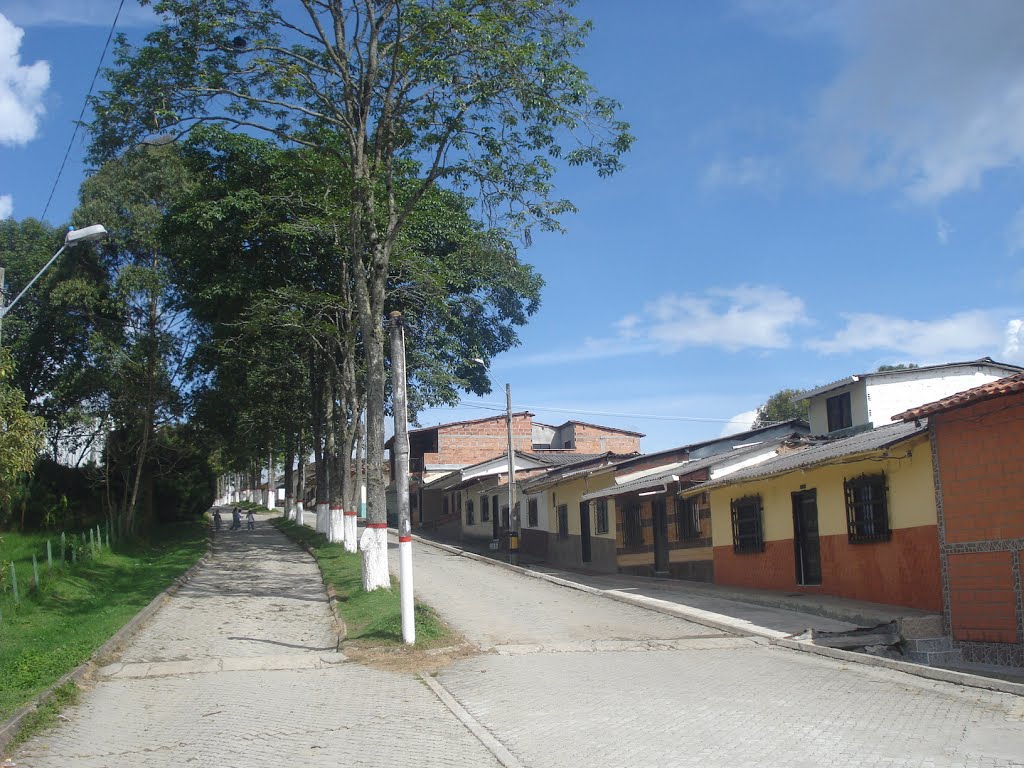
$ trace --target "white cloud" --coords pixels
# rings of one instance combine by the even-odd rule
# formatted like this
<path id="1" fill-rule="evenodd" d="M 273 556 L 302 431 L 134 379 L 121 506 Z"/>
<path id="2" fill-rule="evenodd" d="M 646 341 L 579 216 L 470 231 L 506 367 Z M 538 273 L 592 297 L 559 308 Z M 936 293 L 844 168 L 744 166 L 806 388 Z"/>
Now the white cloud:
<path id="1" fill-rule="evenodd" d="M 641 311 L 628 314 L 613 324 L 613 334 L 606 337 L 587 338 L 578 346 L 512 358 L 507 362 L 512 365 L 543 365 L 651 353 L 672 354 L 684 348 L 701 347 L 720 347 L 732 352 L 744 349 L 781 349 L 791 346 L 790 330 L 795 326 L 808 323 L 802 300 L 780 289 L 763 286 L 742 285 L 731 289 L 708 290 L 704 295 L 666 294 L 646 304 Z"/>
<path id="2" fill-rule="evenodd" d="M 4 4 L 4 13 L 12 21 L 21 26 L 48 26 L 65 25 L 109 27 L 113 21 L 118 7 L 118 0 L 7 0 Z M 142 7 L 136 2 L 127 2 L 122 9 L 118 21 L 118 27 L 156 24 L 156 17 L 151 7 Z"/>
<path id="3" fill-rule="evenodd" d="M 993 310 L 972 310 L 957 313 L 945 318 L 923 321 L 869 313 L 842 315 L 847 324 L 830 339 L 821 339 L 808 342 L 808 347 L 825 354 L 841 353 L 868 350 L 883 350 L 924 363 L 946 362 L 959 358 L 992 355 L 1008 347 L 1009 336 L 1005 312 Z M 1019 339 L 1019 326 L 1016 332 Z"/>
<path id="4" fill-rule="evenodd" d="M 1019 42 L 1024 23 L 1024 4 L 1016 0 L 983 0 L 967 3 L 956 0 L 838 0 L 832 13 L 818 19 L 817 31 L 828 25 L 846 53 L 840 71 L 821 96 L 811 130 L 811 143 L 824 171 L 840 181 L 874 186 L 888 184 L 900 187 L 915 201 L 934 201 L 961 190 L 977 187 L 986 171 L 1018 165 L 1024 157 L 1024 47 Z"/>
<path id="5" fill-rule="evenodd" d="M 764 286 L 742 285 L 734 289 L 710 290 L 703 296 L 667 294 L 646 305 L 643 320 L 633 331 L 655 343 L 665 352 L 674 352 L 685 347 L 722 347 L 731 351 L 748 348 L 777 349 L 788 347 L 791 343 L 789 332 L 793 326 L 806 323 L 804 301 L 780 289 Z"/>
<path id="6" fill-rule="evenodd" d="M 720 434 L 722 437 L 750 430 L 757 416 L 757 410 L 744 411 L 732 417 L 722 430 Z"/>
<path id="7" fill-rule="evenodd" d="M 0 195 L 0 221 L 11 217 L 13 213 L 13 199 L 11 195 Z"/>
<path id="8" fill-rule="evenodd" d="M 1024 347 L 1024 319 L 1018 318 L 1014 318 L 1007 322 L 1005 330 L 1005 341 L 1003 349 L 1003 356 L 1005 360 L 1015 362 L 1022 359 L 1022 347 Z"/>
<path id="9" fill-rule="evenodd" d="M 24 31 L 13 25 L 4 15 L 0 14 L 0 144 L 19 145 L 26 143 L 35 137 L 39 119 L 44 111 L 42 97 L 49 84 L 50 74 L 49 64 L 42 60 L 26 67 L 21 64 L 19 50 Z"/>
<path id="10" fill-rule="evenodd" d="M 708 189 L 717 189 L 735 187 L 767 192 L 777 189 L 781 181 L 781 170 L 778 162 L 771 159 L 746 156 L 732 160 L 715 160 L 705 171 L 701 180 L 702 186 Z"/>

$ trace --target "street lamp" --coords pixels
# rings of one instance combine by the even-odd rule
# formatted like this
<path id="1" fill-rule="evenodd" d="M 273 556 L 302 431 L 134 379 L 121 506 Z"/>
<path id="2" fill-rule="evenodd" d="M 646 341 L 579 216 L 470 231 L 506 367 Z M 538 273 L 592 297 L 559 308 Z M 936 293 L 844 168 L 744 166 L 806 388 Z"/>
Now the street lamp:
<path id="1" fill-rule="evenodd" d="M 79 229 L 69 229 L 65 237 L 64 244 L 29 282 L 9 305 L 5 305 L 5 298 L 3 288 L 4 269 L 0 268 L 0 341 L 2 341 L 2 322 L 6 315 L 20 300 L 31 287 L 49 268 L 63 252 L 66 248 L 73 247 L 79 243 L 96 241 L 109 235 L 104 226 L 98 224 Z"/>
<path id="2" fill-rule="evenodd" d="M 508 466 L 508 501 L 510 534 L 509 551 L 509 559 L 512 564 L 518 565 L 519 555 L 520 522 L 519 515 L 515 510 L 515 467 L 513 447 L 512 406 L 510 384 L 505 383 L 506 401 L 507 452 Z M 473 358 L 472 362 L 479 364 L 493 381 L 498 384 L 490 375 L 484 360 L 480 358 Z M 495 510 L 496 516 L 499 511 Z"/>

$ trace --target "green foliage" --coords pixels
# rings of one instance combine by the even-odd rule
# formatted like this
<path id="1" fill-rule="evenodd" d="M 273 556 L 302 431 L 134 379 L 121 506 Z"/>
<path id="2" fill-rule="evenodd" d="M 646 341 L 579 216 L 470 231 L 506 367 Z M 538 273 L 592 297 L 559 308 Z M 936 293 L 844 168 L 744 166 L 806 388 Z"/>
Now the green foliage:
<path id="1" fill-rule="evenodd" d="M 915 363 L 902 363 L 894 365 L 888 364 L 882 364 L 877 370 L 877 372 L 882 372 L 913 369 L 919 367 L 919 365 Z"/>
<path id="2" fill-rule="evenodd" d="M 355 642 L 361 645 L 402 645 L 400 596 L 397 589 L 366 592 L 362 589 L 361 554 L 346 552 L 343 545 L 329 543 L 324 535 L 297 523 L 274 517 L 272 523 L 289 537 L 310 548 L 318 563 L 325 582 L 334 587 L 339 599 L 337 607 L 346 625 L 346 642 Z M 417 602 L 415 607 L 416 649 L 425 649 L 441 647 L 454 643 L 454 635 L 429 606 Z"/>
<path id="3" fill-rule="evenodd" d="M 21 604 L 15 607 L 9 595 L 0 595 L 0 681 L 0 720 L 4 718 L 86 659 L 105 641 L 200 557 L 206 549 L 206 529 L 203 524 L 194 523 L 156 530 L 152 539 L 127 542 L 114 552 L 104 551 L 94 558 L 79 560 L 77 565 L 56 570 L 44 579 L 41 591 L 23 591 Z M 3 533 L 0 542 L 0 561 L 32 547 L 45 553 L 45 537 Z M 19 583 L 27 585 L 26 571 L 19 567 Z"/>
<path id="4" fill-rule="evenodd" d="M 41 732 L 57 724 L 59 714 L 66 708 L 78 703 L 80 690 L 75 682 L 71 681 L 54 689 L 52 697 L 21 720 L 18 731 L 9 743 L 8 748 L 14 748 Z"/>
<path id="5" fill-rule="evenodd" d="M 803 390 L 791 389 L 784 389 L 772 395 L 758 410 L 752 428 L 758 428 L 799 418 L 806 420 L 808 416 L 809 402 L 805 400 L 795 400 L 794 398 L 802 394 Z"/>
<path id="6" fill-rule="evenodd" d="M 43 419 L 30 415 L 23 393 L 12 385 L 14 366 L 10 353 L 6 349 L 0 348 L 0 511 L 8 506 L 14 488 L 22 476 L 30 471 L 43 444 Z"/>

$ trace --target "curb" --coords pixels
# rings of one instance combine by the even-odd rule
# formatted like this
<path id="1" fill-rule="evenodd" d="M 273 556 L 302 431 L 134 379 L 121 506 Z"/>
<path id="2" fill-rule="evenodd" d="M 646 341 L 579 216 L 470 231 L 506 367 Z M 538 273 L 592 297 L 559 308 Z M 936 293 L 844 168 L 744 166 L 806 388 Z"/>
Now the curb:
<path id="1" fill-rule="evenodd" d="M 544 573 L 527 569 L 441 543 L 413 534 L 414 540 L 449 553 L 497 566 L 551 583 L 661 613 L 671 615 L 726 632 L 749 637 L 756 642 L 762 642 L 788 650 L 803 652 L 867 666 L 885 668 L 932 680 L 1015 695 L 1024 697 L 1024 684 L 1011 682 L 957 671 L 925 666 L 910 662 L 814 645 L 808 642 L 791 640 L 781 632 L 751 625 L 745 626 L 715 618 L 707 612 L 674 604 L 664 604 L 651 598 L 622 594 L 616 594 Z"/>
<path id="2" fill-rule="evenodd" d="M 47 689 L 39 694 L 30 702 L 22 707 L 0 725 L 0 754 L 5 749 L 18 732 L 25 717 L 52 698 L 54 690 L 70 682 L 78 682 L 87 677 L 97 668 L 103 664 L 99 663 L 112 654 L 123 644 L 136 634 L 142 625 L 160 609 L 165 601 L 171 597 L 193 578 L 196 572 L 212 559 L 213 538 L 208 540 L 208 551 L 192 566 L 174 580 L 170 586 L 153 598 L 149 604 L 143 608 L 96 650 L 87 660 L 71 671 L 65 674 Z"/>

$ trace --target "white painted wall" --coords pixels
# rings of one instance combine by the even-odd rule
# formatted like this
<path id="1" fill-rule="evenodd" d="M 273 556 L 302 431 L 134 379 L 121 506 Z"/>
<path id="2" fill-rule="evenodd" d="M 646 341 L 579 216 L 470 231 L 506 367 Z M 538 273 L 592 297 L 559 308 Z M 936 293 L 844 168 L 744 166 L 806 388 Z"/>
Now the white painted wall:
<path id="1" fill-rule="evenodd" d="M 967 368 L 948 372 L 940 376 L 922 374 L 918 377 L 906 374 L 899 378 L 882 376 L 870 378 L 867 389 L 869 420 L 877 427 L 890 424 L 892 416 L 912 408 L 932 402 L 1003 377 L 1008 374 L 981 369 L 973 370 Z"/>

